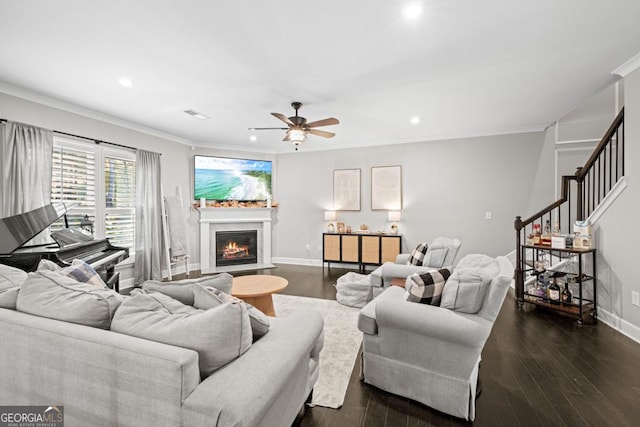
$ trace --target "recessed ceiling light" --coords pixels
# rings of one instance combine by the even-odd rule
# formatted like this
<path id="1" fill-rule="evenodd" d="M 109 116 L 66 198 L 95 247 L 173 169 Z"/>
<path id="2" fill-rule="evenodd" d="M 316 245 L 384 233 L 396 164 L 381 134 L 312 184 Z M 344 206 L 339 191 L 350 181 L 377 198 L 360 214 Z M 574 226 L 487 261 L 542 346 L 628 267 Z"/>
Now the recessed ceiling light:
<path id="1" fill-rule="evenodd" d="M 415 125 L 419 124 L 421 120 L 419 116 L 412 116 L 410 120 L 411 124 Z"/>
<path id="2" fill-rule="evenodd" d="M 194 110 L 184 110 L 184 114 L 185 113 L 193 117 L 201 120 L 205 120 L 210 118 L 210 117 L 206 115 L 201 113 Z"/>
<path id="3" fill-rule="evenodd" d="M 128 88 L 132 87 L 134 83 L 131 79 L 127 78 L 120 78 L 118 81 L 120 85 L 126 88 Z"/>
<path id="4" fill-rule="evenodd" d="M 251 135 L 249 139 L 250 139 L 251 142 L 255 142 L 257 141 L 257 137 L 255 135 Z"/>
<path id="5" fill-rule="evenodd" d="M 403 14 L 405 18 L 406 19 L 411 20 L 416 18 L 421 15 L 422 11 L 422 3 L 418 1 L 414 1 L 409 3 L 404 6 L 403 10 Z"/>

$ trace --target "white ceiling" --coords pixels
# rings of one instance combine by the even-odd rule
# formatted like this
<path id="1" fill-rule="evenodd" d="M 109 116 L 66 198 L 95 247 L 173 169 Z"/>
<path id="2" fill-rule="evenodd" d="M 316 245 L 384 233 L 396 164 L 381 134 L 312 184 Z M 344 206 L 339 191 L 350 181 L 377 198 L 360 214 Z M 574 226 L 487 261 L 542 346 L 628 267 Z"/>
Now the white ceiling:
<path id="1" fill-rule="evenodd" d="M 337 132 L 333 140 L 310 136 L 300 150 L 316 150 L 540 130 L 616 79 L 610 72 L 640 52 L 640 1 L 636 0 L 483 0 L 423 0 L 423 14 L 409 22 L 401 12 L 407 0 L 280 0 L 272 1 L 144 0 L 88 1 L 84 0 L 16 1 L 2 0 L 0 18 L 0 81 L 7 87 L 20 88 L 159 131 L 191 145 L 268 152 L 290 152 L 292 145 L 281 141 L 285 131 L 257 131 L 257 141 L 251 142 L 249 127 L 277 127 L 282 124 L 268 113 L 292 114 L 291 101 L 303 102 L 300 114 L 310 121 L 336 116 L 342 123 L 320 129 Z M 182 112 L 191 108 L 212 117 L 208 120 L 197 120 Z M 127 89 L 117 83 L 122 76 L 134 80 L 134 86 Z M 421 116 L 420 125 L 411 125 L 411 116 Z"/>

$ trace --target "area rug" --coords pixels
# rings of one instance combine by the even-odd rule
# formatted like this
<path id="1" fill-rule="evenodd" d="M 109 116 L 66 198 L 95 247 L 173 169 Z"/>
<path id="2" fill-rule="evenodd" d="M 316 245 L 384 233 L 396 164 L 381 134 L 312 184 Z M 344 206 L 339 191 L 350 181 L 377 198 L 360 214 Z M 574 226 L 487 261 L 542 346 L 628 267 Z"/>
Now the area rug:
<path id="1" fill-rule="evenodd" d="M 342 305 L 336 301 L 313 298 L 274 294 L 273 299 L 277 316 L 285 316 L 297 309 L 312 309 L 318 311 L 324 319 L 324 346 L 320 354 L 319 376 L 313 392 L 311 406 L 320 406 L 332 408 L 340 408 L 343 404 L 346 392 L 362 340 L 362 334 L 357 328 L 357 320 L 359 309 Z"/>

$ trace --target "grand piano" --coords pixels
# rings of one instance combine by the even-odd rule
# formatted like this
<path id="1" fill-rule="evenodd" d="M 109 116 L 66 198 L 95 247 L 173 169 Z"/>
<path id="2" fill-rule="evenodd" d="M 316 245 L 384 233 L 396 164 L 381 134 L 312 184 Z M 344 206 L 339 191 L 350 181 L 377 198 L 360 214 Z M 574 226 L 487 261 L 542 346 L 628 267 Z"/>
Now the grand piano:
<path id="1" fill-rule="evenodd" d="M 52 261 L 63 267 L 70 265 L 74 259 L 82 259 L 95 269 L 110 288 L 119 291 L 119 273 L 115 271 L 115 266 L 129 256 L 128 248 L 115 246 L 110 243 L 108 239 L 95 239 L 74 229 L 66 228 L 52 235 L 53 241 L 49 243 L 32 245 L 25 244 L 46 229 L 54 222 L 65 215 L 68 209 L 64 203 L 53 203 L 28 212 L 0 219 L 0 263 L 18 268 L 28 272 L 36 270 L 40 260 L 45 259 Z"/>

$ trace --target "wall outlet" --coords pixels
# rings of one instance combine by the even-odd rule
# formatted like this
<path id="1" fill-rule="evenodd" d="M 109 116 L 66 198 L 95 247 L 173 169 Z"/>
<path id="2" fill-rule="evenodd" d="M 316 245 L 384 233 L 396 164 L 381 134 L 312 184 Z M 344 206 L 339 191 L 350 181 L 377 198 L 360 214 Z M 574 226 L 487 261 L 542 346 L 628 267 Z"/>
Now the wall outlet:
<path id="1" fill-rule="evenodd" d="M 631 292 L 632 296 L 632 305 L 639 306 L 640 306 L 640 295 L 638 292 L 634 291 Z"/>
<path id="2" fill-rule="evenodd" d="M 310 251 L 310 244 L 306 244 L 305 249 L 307 250 L 305 251 Z"/>
<path id="3" fill-rule="evenodd" d="M 487 220 L 491 220 L 492 218 L 492 212 L 490 211 L 486 211 L 485 214 L 485 219 Z"/>

